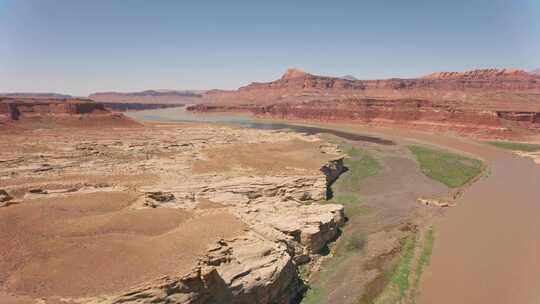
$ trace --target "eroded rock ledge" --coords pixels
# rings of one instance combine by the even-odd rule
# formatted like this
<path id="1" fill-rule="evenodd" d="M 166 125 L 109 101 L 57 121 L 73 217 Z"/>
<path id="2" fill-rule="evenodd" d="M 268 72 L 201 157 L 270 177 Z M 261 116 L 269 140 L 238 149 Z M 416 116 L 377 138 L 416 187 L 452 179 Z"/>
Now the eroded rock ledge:
<path id="1" fill-rule="evenodd" d="M 138 284 L 127 286 L 120 281 L 117 289 L 79 293 L 45 286 L 42 291 L 27 291 L 12 282 L 26 278 L 11 267 L 3 280 L 0 276 L 1 288 L 9 294 L 28 296 L 50 303 L 61 300 L 67 303 L 290 303 L 304 290 L 296 268 L 317 256 L 327 243 L 335 239 L 344 220 L 343 206 L 334 204 L 322 203 L 326 198 L 327 188 L 343 170 L 343 156 L 335 145 L 328 144 L 316 137 L 286 132 L 235 129 L 226 127 L 176 126 L 156 126 L 142 130 L 135 135 L 128 132 L 121 134 L 94 133 L 85 137 L 74 134 L 41 138 L 41 144 L 47 144 L 50 155 L 17 154 L 23 147 L 13 147 L 13 153 L 4 150 L 0 172 L 5 198 L 18 203 L 0 209 L 15 212 L 22 207 L 28 208 L 54 198 L 69 203 L 76 197 L 81 200 L 97 193 L 128 193 L 132 199 L 119 211 L 122 217 L 149 212 L 180 212 L 188 218 L 181 226 L 151 237 L 170 242 L 184 240 L 172 233 L 194 225 L 206 231 L 205 225 L 214 225 L 211 221 L 200 223 L 201 219 L 214 218 L 229 214 L 238 219 L 243 227 L 241 233 L 229 233 L 227 237 L 215 238 L 206 245 L 208 249 L 193 253 L 196 261 L 191 267 L 170 271 L 152 279 L 141 278 Z M 67 222 L 77 224 L 77 237 L 82 233 L 78 217 Z M 138 225 L 146 225 L 143 221 L 160 221 L 151 217 L 139 220 Z M 158 261 L 172 259 L 158 253 L 154 258 Z M 91 228 L 93 236 L 105 228 Z M 192 252 L 189 242 L 179 244 Z M 19 145 L 34 145 L 29 141 Z"/>

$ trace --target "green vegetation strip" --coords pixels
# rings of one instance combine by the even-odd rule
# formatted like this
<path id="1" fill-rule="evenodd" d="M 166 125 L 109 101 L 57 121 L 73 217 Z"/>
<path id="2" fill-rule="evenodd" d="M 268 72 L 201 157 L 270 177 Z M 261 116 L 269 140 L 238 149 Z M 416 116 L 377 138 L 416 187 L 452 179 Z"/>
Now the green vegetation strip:
<path id="1" fill-rule="evenodd" d="M 540 151 L 540 144 L 536 144 L 520 143 L 513 142 L 493 141 L 486 142 L 487 143 L 496 147 L 509 150 L 527 152 L 536 152 Z"/>
<path id="2" fill-rule="evenodd" d="M 359 194 L 361 183 L 368 177 L 377 175 L 381 171 L 382 167 L 380 163 L 372 156 L 366 152 L 353 147 L 351 147 L 346 150 L 349 157 L 345 159 L 344 164 L 348 169 L 348 171 L 342 174 L 332 187 L 333 195 L 331 202 L 344 205 L 346 217 L 350 218 L 367 213 L 367 210 L 361 206 L 361 198 Z"/>
<path id="3" fill-rule="evenodd" d="M 429 227 L 425 234 L 424 239 L 423 247 L 417 262 L 414 283 L 413 287 L 410 294 L 411 303 L 416 303 L 416 298 L 417 292 L 422 274 L 424 269 L 429 263 L 431 257 L 433 246 L 434 238 L 434 234 L 433 227 Z"/>
<path id="4" fill-rule="evenodd" d="M 420 280 L 424 269 L 429 263 L 432 251 L 434 239 L 434 232 L 431 226 L 424 234 L 423 242 L 420 243 L 418 234 L 412 234 L 407 237 L 403 243 L 399 260 L 397 265 L 392 273 L 388 284 L 379 296 L 375 299 L 374 304 L 414 303 L 416 302 L 416 295 Z M 415 271 L 412 270 L 415 264 Z"/>
<path id="5" fill-rule="evenodd" d="M 479 160 L 448 152 L 428 148 L 414 145 L 412 146 L 408 146 L 409 149 L 415 156 L 420 165 L 422 172 L 429 177 L 442 183 L 451 188 L 457 188 L 464 185 L 482 172 L 483 167 L 483 163 Z"/>
<path id="6" fill-rule="evenodd" d="M 421 276 L 423 272 L 424 268 L 429 262 L 431 257 L 434 239 L 434 236 L 433 227 L 429 227 L 429 228 L 426 232 L 424 240 L 424 245 L 421 253 L 419 259 L 416 270 L 416 278 L 415 285 L 418 285 Z"/>
<path id="7" fill-rule="evenodd" d="M 361 205 L 362 201 L 359 194 L 361 183 L 367 178 L 378 174 L 381 170 L 382 166 L 376 159 L 367 153 L 356 148 L 350 147 L 343 147 L 349 157 L 345 159 L 344 164 L 349 170 L 342 174 L 336 182 L 332 185 L 333 197 L 329 202 L 341 204 L 344 206 L 346 215 L 349 219 L 367 213 L 367 209 Z M 355 254 L 359 253 L 365 241 L 365 236 L 346 231 L 336 243 L 332 258 L 324 262 L 323 266 L 318 275 L 317 281 L 313 283 L 303 299 L 301 304 L 318 304 L 327 302 L 327 291 L 324 287 L 346 259 Z"/>
<path id="8" fill-rule="evenodd" d="M 388 285 L 380 295 L 375 299 L 374 304 L 390 304 L 399 303 L 406 295 L 409 288 L 409 278 L 414 257 L 414 253 L 416 242 L 416 235 L 411 235 L 405 239 L 402 249 L 398 265 L 396 267 L 391 277 Z"/>
<path id="9" fill-rule="evenodd" d="M 349 158 L 345 159 L 344 164 L 349 170 L 340 177 L 333 186 L 334 191 L 338 192 L 343 191 L 351 192 L 359 190 L 359 186 L 362 181 L 369 176 L 373 176 L 379 173 L 381 166 L 377 160 L 367 153 L 358 149 L 351 147 L 347 152 Z"/>

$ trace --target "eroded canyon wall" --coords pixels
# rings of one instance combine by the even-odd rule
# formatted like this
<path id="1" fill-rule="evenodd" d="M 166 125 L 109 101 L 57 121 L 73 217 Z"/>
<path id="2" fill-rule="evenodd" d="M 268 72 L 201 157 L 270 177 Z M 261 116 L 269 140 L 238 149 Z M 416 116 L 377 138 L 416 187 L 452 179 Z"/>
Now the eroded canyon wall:
<path id="1" fill-rule="evenodd" d="M 67 99 L 23 98 L 18 98 L 0 97 L 0 126 L 6 128 L 29 128 L 49 126 L 63 126 L 74 127 L 79 126 L 83 127 L 88 126 L 134 126 L 139 124 L 121 114 L 112 112 L 107 109 L 104 104 L 96 103 L 86 99 L 77 99 L 71 98 Z"/>
<path id="2" fill-rule="evenodd" d="M 257 115 L 272 118 L 379 124 L 399 124 L 407 126 L 418 126 L 434 128 L 450 128 L 464 130 L 495 130 L 504 131 L 514 126 L 532 130 L 539 130 L 540 102 L 540 76 L 522 71 L 506 69 L 501 70 L 493 69 L 476 70 L 464 72 L 447 72 L 430 74 L 424 77 L 411 79 L 359 80 L 313 75 L 291 68 L 280 79 L 266 83 L 253 83 L 234 91 L 222 91 L 208 92 L 205 96 L 207 103 L 188 107 L 188 110 L 203 112 L 222 111 L 232 111 L 251 112 Z"/>

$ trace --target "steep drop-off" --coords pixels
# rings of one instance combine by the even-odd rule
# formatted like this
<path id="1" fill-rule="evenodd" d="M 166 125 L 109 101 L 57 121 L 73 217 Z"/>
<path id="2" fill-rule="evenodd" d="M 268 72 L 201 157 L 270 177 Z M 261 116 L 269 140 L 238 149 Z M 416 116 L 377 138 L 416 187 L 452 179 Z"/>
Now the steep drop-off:
<path id="1" fill-rule="evenodd" d="M 0 303 L 12 303 L 21 298 L 48 304 L 67 303 L 89 304 L 152 303 L 210 304 L 217 303 L 292 303 L 304 290 L 297 267 L 318 260 L 326 244 L 339 236 L 339 227 L 345 222 L 343 205 L 321 202 L 328 198 L 328 187 L 343 171 L 343 155 L 336 146 L 317 137 L 288 132 L 245 129 L 215 126 L 158 124 L 133 130 L 128 128 L 104 129 L 47 129 L 27 132 L 24 136 L 0 133 L 0 163 L 0 255 Z"/>

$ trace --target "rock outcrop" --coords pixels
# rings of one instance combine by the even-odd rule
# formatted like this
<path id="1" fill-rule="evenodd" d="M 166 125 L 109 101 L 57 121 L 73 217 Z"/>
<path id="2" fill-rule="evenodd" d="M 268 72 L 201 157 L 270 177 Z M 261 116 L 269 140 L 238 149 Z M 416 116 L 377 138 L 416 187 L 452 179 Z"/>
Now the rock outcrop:
<path id="1" fill-rule="evenodd" d="M 21 152 L 37 148 L 31 137 L 2 136 L 6 143 L 0 160 L 1 200 L 7 203 L 17 201 L 17 205 L 0 208 L 0 241 L 7 245 L 0 248 L 0 288 L 10 294 L 30 296 L 48 303 L 173 303 L 191 304 L 214 303 L 291 303 L 305 290 L 298 273 L 298 266 L 317 259 L 327 244 L 338 237 L 340 227 L 344 222 L 343 206 L 326 203 L 328 186 L 343 172 L 343 156 L 336 146 L 313 136 L 281 131 L 266 131 L 223 127 L 164 125 L 138 129 L 137 135 L 128 129 L 96 130 L 83 136 L 80 129 L 62 135 L 54 130 L 40 130 L 39 148 L 47 152 L 39 155 Z M 73 259 L 77 260 L 77 276 L 89 277 L 80 286 L 73 282 Z M 110 266 L 102 273 L 92 267 L 97 262 Z M 44 283 L 38 289 L 28 287 L 39 281 Z M 19 272 L 30 267 L 40 272 Z M 89 254 L 82 257 L 78 248 Z M 22 259 L 28 248 L 33 250 Z"/>
<path id="2" fill-rule="evenodd" d="M 41 127 L 45 125 L 55 125 L 72 127 L 81 126 L 134 126 L 139 124 L 120 114 L 111 112 L 102 104 L 96 103 L 86 99 L 76 99 L 70 98 L 66 99 L 28 98 L 22 98 L 0 97 L 0 126 L 4 126 L 11 125 L 23 128 L 28 128 Z"/>
<path id="3" fill-rule="evenodd" d="M 165 277 L 133 288 L 120 295 L 99 297 L 83 299 L 72 299 L 75 303 L 90 304 L 153 303 L 205 304 L 210 303 L 237 303 L 241 304 L 260 303 L 292 303 L 302 288 L 298 276 L 296 267 L 286 247 L 278 243 L 272 242 L 254 233 L 249 233 L 243 236 L 229 240 L 221 240 L 209 249 L 207 254 L 201 258 L 197 266 L 190 273 L 176 277 Z"/>
<path id="4" fill-rule="evenodd" d="M 5 190 L 0 189 L 0 207 L 6 207 L 10 205 L 10 201 L 14 198 L 8 194 Z"/>

